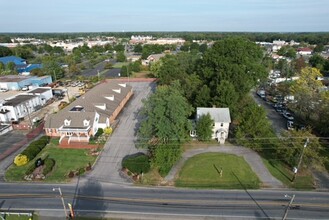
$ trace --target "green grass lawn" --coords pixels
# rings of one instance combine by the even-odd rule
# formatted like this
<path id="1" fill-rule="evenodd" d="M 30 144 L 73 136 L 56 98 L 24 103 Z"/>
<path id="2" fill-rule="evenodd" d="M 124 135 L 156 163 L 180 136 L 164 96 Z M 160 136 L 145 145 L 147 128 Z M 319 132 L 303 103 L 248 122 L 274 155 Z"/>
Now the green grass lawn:
<path id="1" fill-rule="evenodd" d="M 97 157 L 88 155 L 88 150 L 84 149 L 67 149 L 59 148 L 56 144 L 56 140 L 51 140 L 50 144 L 43 149 L 37 156 L 34 160 L 31 161 L 27 164 L 23 166 L 18 167 L 13 164 L 7 171 L 5 175 L 7 181 L 24 181 L 23 178 L 28 167 L 33 163 L 34 163 L 37 158 L 44 158 L 47 154 L 51 158 L 55 159 L 56 164 L 51 173 L 48 174 L 45 180 L 47 182 L 64 182 L 68 181 L 67 173 L 72 170 L 77 170 L 88 165 L 88 162 L 93 163 Z"/>
<path id="2" fill-rule="evenodd" d="M 208 188 L 235 189 L 257 189 L 260 185 L 260 181 L 256 175 L 242 157 L 235 156 L 235 155 L 219 153 L 206 153 L 197 155 L 187 160 L 179 174 L 179 176 L 175 183 L 176 186 L 181 187 Z M 220 175 L 220 171 L 222 168 L 222 178 Z"/>
<path id="3" fill-rule="evenodd" d="M 293 184 L 291 181 L 293 177 L 293 172 L 286 166 L 282 163 L 278 161 L 274 160 L 268 160 L 263 158 L 263 161 L 265 165 L 273 176 L 279 180 L 288 187 L 303 190 L 307 190 L 314 189 L 312 176 L 309 172 L 304 170 L 300 170 Z"/>
<path id="4" fill-rule="evenodd" d="M 126 66 L 130 63 L 128 62 L 118 62 L 114 64 L 113 67 L 114 68 L 122 68 L 122 66 Z"/>
<path id="5" fill-rule="evenodd" d="M 38 218 L 38 216 L 34 214 L 33 215 L 32 217 L 31 217 L 24 215 L 19 216 L 14 214 L 10 215 L 5 215 L 4 219 L 7 220 L 30 220 L 28 219 L 37 220 Z"/>

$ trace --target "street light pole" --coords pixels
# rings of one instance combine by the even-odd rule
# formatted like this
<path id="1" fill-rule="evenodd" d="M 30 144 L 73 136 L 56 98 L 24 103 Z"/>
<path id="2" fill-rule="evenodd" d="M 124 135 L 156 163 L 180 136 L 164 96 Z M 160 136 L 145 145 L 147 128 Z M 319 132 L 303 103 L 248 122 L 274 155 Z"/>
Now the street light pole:
<path id="1" fill-rule="evenodd" d="M 66 217 L 68 217 L 68 216 L 65 204 L 62 192 L 60 187 L 56 188 L 53 188 L 53 192 L 54 191 L 58 190 L 59 192 L 63 207 L 65 214 Z"/>
<path id="2" fill-rule="evenodd" d="M 295 196 L 295 194 L 292 196 L 290 196 L 286 194 L 285 197 L 291 198 L 288 204 L 288 206 L 287 206 L 283 217 L 282 220 L 286 220 L 288 213 L 289 210 L 294 200 Z"/>
<path id="3" fill-rule="evenodd" d="M 307 146 L 309 142 L 309 138 L 308 137 L 303 147 L 301 155 L 299 159 L 299 161 L 297 167 L 294 168 L 294 175 L 291 182 L 294 182 L 295 179 L 299 168 L 301 164 L 305 149 Z"/>

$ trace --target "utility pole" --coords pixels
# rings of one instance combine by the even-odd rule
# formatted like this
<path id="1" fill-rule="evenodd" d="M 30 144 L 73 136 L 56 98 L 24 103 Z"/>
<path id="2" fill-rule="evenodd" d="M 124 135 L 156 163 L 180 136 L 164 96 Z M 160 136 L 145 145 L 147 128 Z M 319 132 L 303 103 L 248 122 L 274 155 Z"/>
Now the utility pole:
<path id="1" fill-rule="evenodd" d="M 296 195 L 290 196 L 286 194 L 285 197 L 291 198 L 288 204 L 288 206 L 287 206 L 283 217 L 282 220 L 286 220 L 288 213 L 289 210 L 294 200 L 295 196 Z"/>
<path id="2" fill-rule="evenodd" d="M 58 190 L 59 192 L 62 203 L 66 218 L 68 218 L 68 216 L 65 204 L 62 192 L 60 187 L 56 188 L 53 188 L 53 192 L 54 191 Z"/>
<path id="3" fill-rule="evenodd" d="M 304 153 L 305 149 L 307 146 L 309 142 L 309 138 L 308 137 L 303 147 L 299 160 L 297 167 L 294 167 L 294 175 L 291 182 L 294 182 L 295 179 L 299 168 L 302 162 L 302 160 Z"/>

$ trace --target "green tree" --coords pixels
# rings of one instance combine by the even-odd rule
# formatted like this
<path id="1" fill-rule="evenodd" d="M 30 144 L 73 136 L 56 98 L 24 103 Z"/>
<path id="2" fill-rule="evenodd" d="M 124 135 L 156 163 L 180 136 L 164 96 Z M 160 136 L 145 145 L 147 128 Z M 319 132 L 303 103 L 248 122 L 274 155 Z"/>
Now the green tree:
<path id="1" fill-rule="evenodd" d="M 222 80 L 218 86 L 217 87 L 216 95 L 213 100 L 213 105 L 221 107 L 227 107 L 234 108 L 236 105 L 238 101 L 239 96 L 237 92 L 236 92 L 233 84 L 226 80 Z"/>
<path id="2" fill-rule="evenodd" d="M 257 151 L 262 151 L 265 146 L 269 147 L 270 141 L 265 144 L 264 142 L 264 138 L 268 138 L 271 139 L 276 137 L 272 129 L 271 125 L 266 116 L 265 110 L 257 105 L 250 96 L 247 96 L 239 103 L 238 107 L 235 111 L 240 113 L 236 114 L 235 122 L 234 133 L 237 143 L 247 147 L 249 147 Z"/>
<path id="3" fill-rule="evenodd" d="M 211 117 L 209 113 L 205 115 L 201 115 L 198 119 L 196 125 L 197 139 L 201 141 L 207 141 L 211 140 L 213 131 L 213 124 L 214 122 Z"/>
<path id="4" fill-rule="evenodd" d="M 180 159 L 182 152 L 182 151 L 181 147 L 179 143 L 172 142 L 170 145 L 166 144 L 160 144 L 152 149 L 151 151 L 153 156 L 151 160 L 153 168 L 154 167 L 156 167 L 159 172 L 160 175 L 164 177 L 168 174 L 174 164 Z"/>
<path id="5" fill-rule="evenodd" d="M 0 43 L 12 43 L 11 38 L 10 37 L 5 35 L 1 35 L 0 38 Z"/>
<path id="6" fill-rule="evenodd" d="M 143 49 L 143 46 L 140 44 L 138 44 L 134 46 L 134 52 L 137 53 L 142 53 Z"/>
<path id="7" fill-rule="evenodd" d="M 9 71 L 14 71 L 16 67 L 15 63 L 13 62 L 8 62 L 6 65 L 6 70 Z"/>
<path id="8" fill-rule="evenodd" d="M 306 63 L 304 58 L 303 57 L 299 57 L 299 58 L 295 60 L 294 65 L 294 67 L 297 72 L 297 73 L 301 73 L 301 70 L 306 67 Z"/>
<path id="9" fill-rule="evenodd" d="M 1 61 L 0 63 L 0 73 L 5 70 L 6 67 L 5 66 Z"/>
<path id="10" fill-rule="evenodd" d="M 310 119 L 314 113 L 314 109 L 317 109 L 317 105 L 320 104 L 319 100 L 321 99 L 320 92 L 320 88 L 322 88 L 322 82 L 317 79 L 323 76 L 318 69 L 309 67 L 302 69 L 299 79 L 293 82 L 292 86 L 290 87 L 291 93 L 294 97 L 297 102 L 291 106 L 295 111 L 299 115 L 305 119 Z"/>
<path id="11" fill-rule="evenodd" d="M 142 112 L 144 119 L 142 120 L 138 135 L 141 145 L 145 147 L 153 141 L 156 141 L 156 143 L 161 143 L 165 144 L 173 140 L 180 143 L 184 142 L 188 137 L 188 132 L 191 128 L 191 123 L 186 119 L 192 114 L 192 107 L 188 103 L 186 99 L 177 88 L 181 85 L 175 84 L 168 86 L 167 85 L 158 87 L 156 92 L 149 97 L 149 99 L 144 102 L 144 106 Z"/>
<path id="12" fill-rule="evenodd" d="M 56 60 L 55 57 L 51 56 L 45 56 L 42 61 L 43 70 L 45 74 L 53 76 L 52 77 L 54 82 L 55 81 L 59 79 L 64 77 L 64 71 Z"/>
<path id="13" fill-rule="evenodd" d="M 313 51 L 317 53 L 322 53 L 320 52 L 324 51 L 324 49 L 325 49 L 323 44 L 319 43 L 321 44 L 319 44 L 315 47 Z"/>
<path id="14" fill-rule="evenodd" d="M 324 158 L 320 154 L 322 147 L 320 143 L 318 138 L 312 134 L 310 130 L 293 130 L 289 131 L 283 132 L 280 144 L 280 147 L 276 148 L 277 153 L 282 160 L 291 167 L 296 167 L 298 163 L 303 150 L 304 150 L 304 157 L 302 161 L 305 166 L 311 167 L 315 165 L 322 165 Z M 309 138 L 309 142 L 306 148 L 304 149 L 304 145 L 307 138 Z"/>
<path id="15" fill-rule="evenodd" d="M 325 64 L 326 62 L 325 57 L 324 59 L 321 55 L 317 54 L 315 54 L 309 59 L 309 64 L 310 62 L 311 66 L 316 68 L 320 70 L 321 71 L 325 70 L 324 69 Z"/>
<path id="16" fill-rule="evenodd" d="M 197 107 L 209 107 L 211 98 L 210 94 L 210 90 L 208 86 L 207 85 L 203 85 L 199 91 L 197 93 L 194 102 L 194 106 Z"/>
<path id="17" fill-rule="evenodd" d="M 206 51 L 199 63 L 197 72 L 204 83 L 209 86 L 212 98 L 218 96 L 217 85 L 223 80 L 230 82 L 234 87 L 238 94 L 238 101 L 247 94 L 248 94 L 251 88 L 257 85 L 258 81 L 265 79 L 268 75 L 263 65 L 262 66 L 263 53 L 262 49 L 254 43 L 242 38 L 230 37 L 217 42 L 211 48 Z"/>
<path id="18" fill-rule="evenodd" d="M 119 52 L 116 54 L 116 58 L 117 62 L 125 62 L 126 61 L 126 57 L 124 53 L 125 52 Z"/>
<path id="19" fill-rule="evenodd" d="M 104 69 L 112 69 L 113 68 L 113 64 L 111 62 L 107 62 L 104 67 Z"/>
<path id="20" fill-rule="evenodd" d="M 11 51 L 8 47 L 0 46 L 0 57 L 9 56 L 13 55 L 12 49 Z"/>

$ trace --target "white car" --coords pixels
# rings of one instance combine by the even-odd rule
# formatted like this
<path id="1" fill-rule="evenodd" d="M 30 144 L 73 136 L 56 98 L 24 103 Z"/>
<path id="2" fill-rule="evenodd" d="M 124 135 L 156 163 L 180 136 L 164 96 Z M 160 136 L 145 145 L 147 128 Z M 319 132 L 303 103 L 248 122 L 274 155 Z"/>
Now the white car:
<path id="1" fill-rule="evenodd" d="M 5 88 L 0 88 L 0 92 L 7 92 L 9 90 Z"/>
<path id="2" fill-rule="evenodd" d="M 287 112 L 286 111 L 283 115 L 287 120 L 292 121 L 294 120 L 294 118 L 291 113 Z"/>

